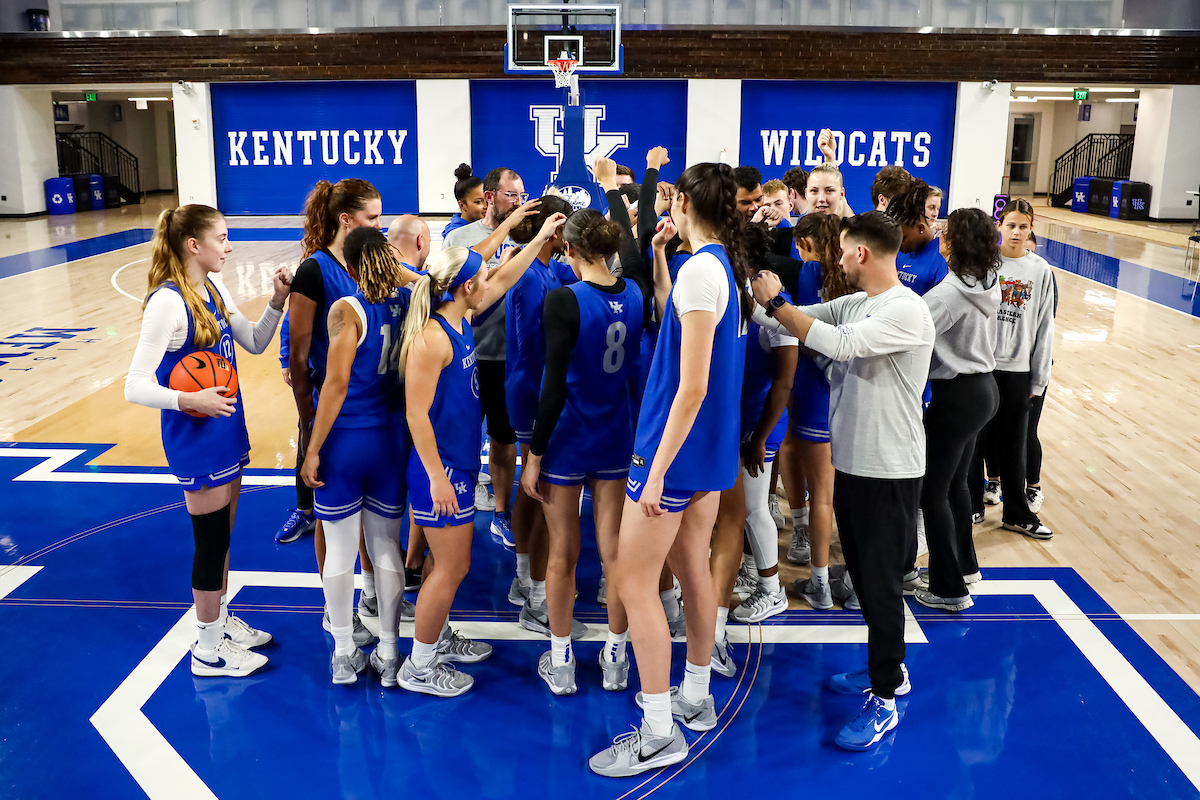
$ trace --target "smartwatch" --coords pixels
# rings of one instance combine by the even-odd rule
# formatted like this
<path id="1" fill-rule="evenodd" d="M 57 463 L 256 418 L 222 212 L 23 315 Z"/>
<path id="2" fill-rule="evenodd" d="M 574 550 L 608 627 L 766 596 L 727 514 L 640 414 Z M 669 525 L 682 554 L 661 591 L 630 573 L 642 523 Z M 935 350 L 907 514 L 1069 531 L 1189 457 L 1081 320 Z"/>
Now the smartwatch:
<path id="1" fill-rule="evenodd" d="M 782 294 L 778 294 L 767 303 L 764 309 L 764 311 L 767 317 L 773 318 L 775 313 L 786 304 L 786 300 Z"/>

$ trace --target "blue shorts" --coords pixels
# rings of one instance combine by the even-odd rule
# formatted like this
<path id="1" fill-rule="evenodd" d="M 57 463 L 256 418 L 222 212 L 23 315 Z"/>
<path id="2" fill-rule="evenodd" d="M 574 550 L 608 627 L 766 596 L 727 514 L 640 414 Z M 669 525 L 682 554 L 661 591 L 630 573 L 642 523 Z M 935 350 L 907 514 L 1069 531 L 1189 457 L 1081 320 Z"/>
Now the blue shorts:
<path id="1" fill-rule="evenodd" d="M 213 488 L 228 484 L 240 476 L 243 468 L 249 464 L 249 456 L 247 452 L 240 458 L 239 463 L 218 471 L 205 475 L 191 477 L 175 476 L 182 488 L 186 491 L 194 491 L 206 486 Z"/>
<path id="2" fill-rule="evenodd" d="M 765 455 L 764 464 L 771 464 L 778 454 L 779 449 L 788 430 L 789 420 L 789 413 L 785 410 L 780 419 L 769 434 L 765 446 Z M 744 436 L 742 442 L 743 446 L 749 443 L 753 435 L 753 430 Z"/>
<path id="3" fill-rule="evenodd" d="M 567 486 L 581 485 L 591 481 L 618 480 L 628 477 L 629 471 L 628 464 L 619 468 L 606 470 L 571 471 L 548 468 L 544 462 L 540 474 L 540 479 L 551 484 Z"/>
<path id="4" fill-rule="evenodd" d="M 332 521 L 345 519 L 364 508 L 385 518 L 398 519 L 404 517 L 406 490 L 404 469 L 410 445 L 407 427 L 401 424 L 360 428 L 332 428 L 320 451 L 319 477 L 325 485 L 314 490 L 314 512 L 318 519 Z"/>
<path id="5" fill-rule="evenodd" d="M 830 396 L 830 388 L 823 371 L 818 368 L 809 360 L 802 357 L 801 361 L 804 369 L 798 368 L 792 396 L 792 402 L 790 412 L 790 428 L 793 435 L 802 440 L 821 443 L 830 442 L 829 414 Z"/>
<path id="6" fill-rule="evenodd" d="M 682 512 L 689 506 L 697 491 L 691 491 L 669 490 L 664 487 L 660 500 L 660 505 L 666 512 Z M 629 469 L 629 474 L 626 491 L 627 497 L 635 501 L 639 501 L 652 462 L 646 461 L 640 466 L 635 462 Z"/>
<path id="7" fill-rule="evenodd" d="M 447 468 L 446 474 L 454 488 L 460 512 L 449 517 L 434 513 L 428 476 L 415 448 L 413 448 L 409 457 L 407 472 L 409 498 L 414 523 L 423 527 L 435 528 L 450 527 L 472 523 L 474 518 L 474 498 L 478 472 Z"/>

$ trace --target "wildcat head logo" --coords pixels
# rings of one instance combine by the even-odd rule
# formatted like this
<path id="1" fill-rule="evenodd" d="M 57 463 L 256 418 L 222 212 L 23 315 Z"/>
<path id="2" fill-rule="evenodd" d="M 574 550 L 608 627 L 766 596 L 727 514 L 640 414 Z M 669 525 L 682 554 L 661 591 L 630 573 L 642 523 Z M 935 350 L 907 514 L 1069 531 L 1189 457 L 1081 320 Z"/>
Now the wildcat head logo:
<path id="1" fill-rule="evenodd" d="M 1017 280 L 1003 280 L 1001 285 L 1002 291 L 1002 303 L 1008 305 L 1012 305 L 1019 308 L 1024 306 L 1029 299 L 1030 301 L 1032 294 L 1032 283 L 1028 283 Z"/>
<path id="2" fill-rule="evenodd" d="M 572 208 L 577 211 L 590 206 L 592 200 L 591 193 L 583 187 L 579 186 L 564 186 L 557 189 L 558 193 L 561 198 L 571 204 Z"/>

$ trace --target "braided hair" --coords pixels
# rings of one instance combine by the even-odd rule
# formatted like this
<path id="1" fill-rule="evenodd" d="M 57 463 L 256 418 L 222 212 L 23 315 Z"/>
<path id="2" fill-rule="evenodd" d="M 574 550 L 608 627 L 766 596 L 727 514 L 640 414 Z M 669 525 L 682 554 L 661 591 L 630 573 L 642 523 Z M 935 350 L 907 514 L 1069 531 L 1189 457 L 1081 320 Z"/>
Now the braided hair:
<path id="1" fill-rule="evenodd" d="M 925 208 L 926 202 L 933 191 L 932 187 L 919 178 L 912 178 L 908 188 L 902 193 L 892 198 L 885 212 L 903 227 L 914 227 L 928 224 Z"/>
<path id="2" fill-rule="evenodd" d="M 705 228 L 707 233 L 724 245 L 733 271 L 736 287 L 744 287 L 751 271 L 751 260 L 744 231 L 747 221 L 737 209 L 736 195 L 739 185 L 732 168 L 724 164 L 707 162 L 694 165 L 686 169 L 675 184 L 676 191 L 689 199 L 695 219 Z M 748 320 L 752 312 L 752 301 L 746 292 L 738 291 L 743 320 Z"/>

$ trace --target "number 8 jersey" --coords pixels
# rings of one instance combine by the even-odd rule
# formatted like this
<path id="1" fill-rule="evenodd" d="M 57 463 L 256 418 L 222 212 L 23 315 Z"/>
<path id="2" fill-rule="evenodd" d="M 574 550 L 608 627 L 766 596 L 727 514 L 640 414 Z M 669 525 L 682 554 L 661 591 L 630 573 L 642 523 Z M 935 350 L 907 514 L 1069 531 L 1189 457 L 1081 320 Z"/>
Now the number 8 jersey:
<path id="1" fill-rule="evenodd" d="M 333 428 L 361 428 L 404 423 L 404 399 L 399 376 L 398 359 L 403 336 L 403 327 L 411 295 L 410 289 L 402 288 L 380 303 L 368 303 L 361 293 L 343 298 L 361 318 L 362 331 L 353 363 L 346 396 Z"/>
<path id="2" fill-rule="evenodd" d="M 569 291 L 575 294 L 579 309 L 579 331 L 567 368 L 566 402 L 546 448 L 542 463 L 543 474 L 563 476 L 592 475 L 606 479 L 623 479 L 628 469 L 633 446 L 634 424 L 632 390 L 637 379 L 643 322 L 643 300 L 641 291 L 634 282 L 626 280 L 623 290 L 615 294 L 605 292 L 582 281 L 554 291 Z"/>

